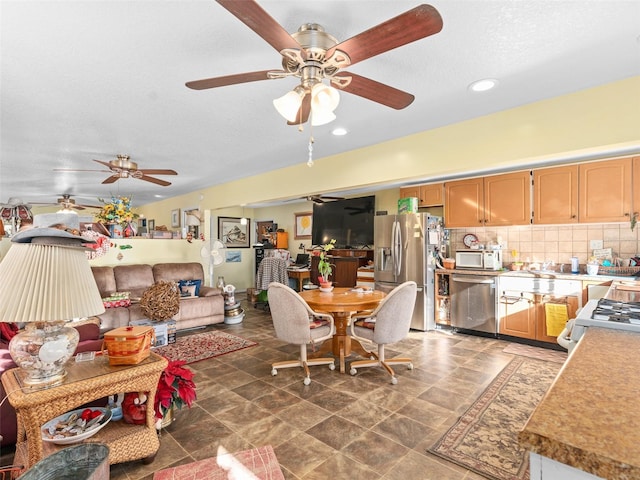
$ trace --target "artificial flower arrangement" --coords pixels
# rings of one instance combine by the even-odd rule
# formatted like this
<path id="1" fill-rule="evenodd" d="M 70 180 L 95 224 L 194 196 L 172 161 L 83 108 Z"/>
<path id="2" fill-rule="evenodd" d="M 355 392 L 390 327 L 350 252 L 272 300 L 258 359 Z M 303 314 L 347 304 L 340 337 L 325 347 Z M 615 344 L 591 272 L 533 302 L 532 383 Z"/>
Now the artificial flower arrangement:
<path id="1" fill-rule="evenodd" d="M 183 365 L 187 363 L 181 359 L 174 361 L 169 361 L 168 365 L 162 373 L 159 380 L 155 398 L 155 415 L 157 419 L 162 419 L 169 409 L 175 407 L 180 409 L 185 405 L 190 408 L 194 400 L 196 400 L 196 386 L 193 381 L 194 373 Z"/>
<path id="2" fill-rule="evenodd" d="M 321 250 L 319 256 L 318 268 L 318 272 L 320 275 L 319 279 L 318 279 L 321 284 L 325 284 L 329 283 L 329 277 L 332 273 L 332 269 L 331 265 L 326 257 L 327 253 L 334 248 L 336 241 L 335 239 L 331 239 L 329 243 L 321 246 Z"/>
<path id="3" fill-rule="evenodd" d="M 110 202 L 100 198 L 97 199 L 104 204 L 104 205 L 96 216 L 99 221 L 106 224 L 119 224 L 124 225 L 129 223 L 140 216 L 138 214 L 133 212 L 131 205 L 131 198 L 123 196 L 116 197 L 112 196 Z"/>

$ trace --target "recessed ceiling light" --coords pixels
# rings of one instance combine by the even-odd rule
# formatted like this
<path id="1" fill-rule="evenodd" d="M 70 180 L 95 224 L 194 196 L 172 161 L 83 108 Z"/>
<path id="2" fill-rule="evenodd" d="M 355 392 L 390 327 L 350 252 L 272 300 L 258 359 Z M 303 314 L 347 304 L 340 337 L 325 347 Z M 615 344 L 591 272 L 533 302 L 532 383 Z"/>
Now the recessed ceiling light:
<path id="1" fill-rule="evenodd" d="M 495 87 L 499 82 L 495 79 L 482 79 L 474 82 L 468 86 L 469 90 L 476 92 L 482 92 L 487 91 Z"/>
<path id="2" fill-rule="evenodd" d="M 348 133 L 347 129 L 342 127 L 339 127 L 332 130 L 332 134 L 336 136 L 343 136 L 347 134 Z"/>

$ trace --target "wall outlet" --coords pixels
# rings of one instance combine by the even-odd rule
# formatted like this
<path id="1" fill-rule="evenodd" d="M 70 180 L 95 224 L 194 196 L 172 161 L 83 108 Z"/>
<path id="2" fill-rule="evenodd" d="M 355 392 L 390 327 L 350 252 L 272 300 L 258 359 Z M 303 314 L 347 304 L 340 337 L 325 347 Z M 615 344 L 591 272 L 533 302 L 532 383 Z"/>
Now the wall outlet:
<path id="1" fill-rule="evenodd" d="M 590 249 L 593 250 L 598 249 L 602 249 L 603 247 L 603 241 L 601 240 L 590 240 Z"/>

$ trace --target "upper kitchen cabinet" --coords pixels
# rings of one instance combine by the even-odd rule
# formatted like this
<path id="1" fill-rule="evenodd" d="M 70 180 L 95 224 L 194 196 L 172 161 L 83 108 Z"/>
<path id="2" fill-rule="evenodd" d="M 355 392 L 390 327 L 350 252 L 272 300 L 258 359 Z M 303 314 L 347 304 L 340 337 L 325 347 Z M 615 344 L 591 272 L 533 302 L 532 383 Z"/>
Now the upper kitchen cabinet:
<path id="1" fill-rule="evenodd" d="M 630 220 L 632 191 L 632 158 L 619 159 L 579 164 L 579 221 L 587 223 L 598 222 L 621 222 Z"/>
<path id="2" fill-rule="evenodd" d="M 534 203 L 533 212 L 535 224 L 569 224 L 578 222 L 578 165 L 570 165 L 557 167 L 539 169 L 533 170 L 533 193 Z"/>
<path id="3" fill-rule="evenodd" d="M 531 223 L 531 209 L 530 198 L 531 178 L 529 170 L 512 173 L 455 181 L 445 183 L 445 224 L 447 228 L 482 226 L 493 226 L 526 225 Z"/>
<path id="4" fill-rule="evenodd" d="M 417 197 L 418 199 L 418 207 L 443 206 L 443 183 L 437 183 L 438 184 L 415 185 L 417 186 L 402 187 L 400 190 L 400 198 Z"/>
<path id="5" fill-rule="evenodd" d="M 446 228 L 469 227 L 476 227 L 484 224 L 484 183 L 482 178 L 472 178 L 468 179 L 448 182 L 445 183 L 445 194 L 444 215 Z"/>
<path id="6" fill-rule="evenodd" d="M 633 210 L 632 214 L 637 216 L 640 215 L 640 157 L 633 157 L 632 160 L 633 182 L 632 181 L 633 201 Z M 636 218 L 636 220 L 640 220 L 640 218 Z"/>

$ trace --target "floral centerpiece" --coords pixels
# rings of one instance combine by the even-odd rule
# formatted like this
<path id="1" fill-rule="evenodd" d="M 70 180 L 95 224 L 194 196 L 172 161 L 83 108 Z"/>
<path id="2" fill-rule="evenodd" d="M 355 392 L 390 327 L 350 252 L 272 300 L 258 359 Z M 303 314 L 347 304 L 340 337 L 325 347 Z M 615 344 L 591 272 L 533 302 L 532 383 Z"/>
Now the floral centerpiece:
<path id="1" fill-rule="evenodd" d="M 187 363 L 181 359 L 174 361 L 169 361 L 168 365 L 162 373 L 158 385 L 155 398 L 155 415 L 157 419 L 162 419 L 168 412 L 174 408 L 180 409 L 184 406 L 190 407 L 196 398 L 196 386 L 193 381 L 194 373 L 183 365 Z"/>
<path id="2" fill-rule="evenodd" d="M 322 287 L 323 285 L 330 286 L 329 276 L 332 274 L 332 267 L 328 260 L 326 256 L 330 250 L 334 248 L 336 241 L 334 238 L 329 243 L 321 246 L 321 250 L 319 256 L 318 269 L 318 273 L 321 275 L 318 279 Z"/>
<path id="3" fill-rule="evenodd" d="M 109 201 L 99 198 L 97 199 L 104 204 L 100 211 L 96 216 L 101 223 L 110 224 L 116 224 L 125 225 L 131 222 L 139 216 L 138 214 L 133 212 L 131 205 L 131 198 L 122 196 L 116 197 L 113 195 Z"/>

